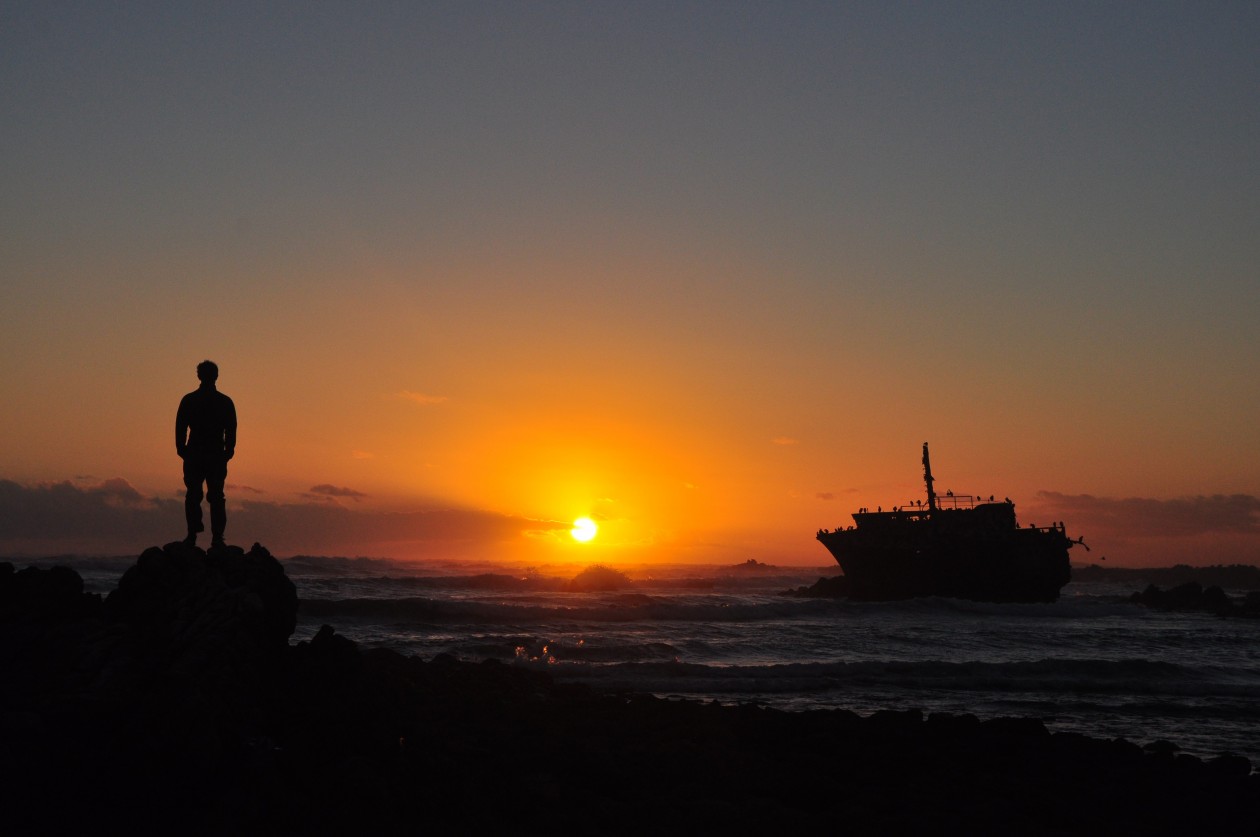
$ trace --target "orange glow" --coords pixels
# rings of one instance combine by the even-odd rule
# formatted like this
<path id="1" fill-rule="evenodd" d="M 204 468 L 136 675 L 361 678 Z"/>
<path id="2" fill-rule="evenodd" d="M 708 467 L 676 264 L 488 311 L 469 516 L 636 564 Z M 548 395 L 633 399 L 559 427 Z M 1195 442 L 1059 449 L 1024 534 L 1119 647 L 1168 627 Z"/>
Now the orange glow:
<path id="1" fill-rule="evenodd" d="M 573 538 L 578 541 L 584 543 L 591 541 L 596 535 L 598 531 L 598 526 L 591 518 L 583 516 L 574 521 L 574 526 L 570 533 Z"/>
<path id="2" fill-rule="evenodd" d="M 1111 562 L 1247 561 L 1255 546 L 1205 552 L 1201 538 L 1136 544 L 1120 537 L 1152 531 L 1142 522 L 1114 534 L 1101 525 L 1118 519 L 1108 510 L 1062 508 L 1060 498 L 1256 494 L 1254 449 L 1214 450 L 1212 440 L 1248 438 L 1232 417 L 1254 414 L 1253 408 L 1204 413 L 1227 417 L 1215 432 L 1180 441 L 1138 434 L 1114 407 L 1093 412 L 1090 424 L 1064 428 L 1021 379 L 1011 382 L 1009 405 L 977 435 L 968 421 L 934 423 L 927 433 L 917 407 L 928 401 L 943 415 L 964 415 L 987 394 L 947 388 L 898 351 L 861 358 L 853 378 L 837 378 L 825 349 L 750 353 L 735 380 L 713 370 L 712 358 L 738 352 L 740 328 L 710 333 L 701 348 L 689 347 L 694 331 L 652 322 L 657 339 L 643 343 L 640 331 L 614 322 L 597 334 L 580 317 L 552 330 L 520 315 L 530 301 L 484 307 L 475 295 L 438 299 L 446 313 L 417 338 L 418 303 L 401 280 L 365 283 L 353 298 L 311 294 L 303 327 L 334 335 L 349 322 L 372 322 L 372 362 L 349 362 L 331 345 L 303 343 L 302 333 L 288 333 L 264 362 L 233 343 L 205 350 L 221 367 L 220 388 L 235 399 L 241 419 L 240 441 L 228 477 L 231 538 L 261 541 L 278 554 L 340 552 L 404 558 L 459 557 L 534 564 L 741 563 L 751 557 L 770 564 L 826 566 L 831 559 L 812 537 L 816 529 L 847 525 L 854 508 L 898 505 L 922 497 L 919 445 L 930 439 L 941 489 L 1013 497 L 1025 523 L 1062 519 Z M 87 363 L 40 372 L 33 362 L 14 386 L 23 396 L 0 420 L 0 478 L 23 483 L 55 482 L 80 473 L 84 490 L 121 476 L 143 496 L 168 500 L 181 494 L 179 463 L 167 438 L 177 399 L 196 385 L 193 358 L 164 358 L 102 371 Z M 177 512 L 116 542 L 37 543 L 23 548 L 41 551 L 123 551 L 180 519 Z M 512 266 L 511 276 L 572 285 L 598 265 L 529 269 L 528 260 Z M 84 425 L 70 405 L 75 393 L 97 393 L 108 380 L 111 410 Z M 623 286 L 659 275 L 682 281 L 665 263 L 616 276 Z M 246 322 L 276 333 L 288 310 L 264 298 L 257 304 L 274 316 Z M 597 536 L 584 542 L 572 535 L 578 515 L 598 522 Z M 491 264 L 460 276 L 493 285 L 500 278 Z M 306 522 L 267 527 L 269 519 L 328 520 L 318 537 Z M 442 525 L 410 514 L 434 509 L 457 514 Z M 615 369 L 615 386 L 575 388 L 572 380 L 606 381 Z M 492 330 L 473 341 L 461 331 L 470 321 Z M 316 484 L 346 489 L 341 495 L 309 493 Z M 1249 392 L 1242 381 L 1219 387 L 1224 392 Z M 739 275 L 740 266 L 724 263 L 724 275 Z"/>

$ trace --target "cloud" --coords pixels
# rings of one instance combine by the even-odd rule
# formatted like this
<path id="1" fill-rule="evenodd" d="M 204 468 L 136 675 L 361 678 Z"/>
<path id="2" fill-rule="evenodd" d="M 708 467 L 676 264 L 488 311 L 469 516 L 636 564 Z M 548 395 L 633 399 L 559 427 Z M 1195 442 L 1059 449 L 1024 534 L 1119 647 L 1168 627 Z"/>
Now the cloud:
<path id="1" fill-rule="evenodd" d="M 125 480 L 115 477 L 93 486 L 81 487 L 68 482 L 49 483 L 26 486 L 7 480 L 0 480 L 0 548 L 11 550 L 19 543 L 50 542 L 80 543 L 86 539 L 96 539 L 108 543 L 116 543 L 125 533 L 151 531 L 157 534 L 167 529 L 172 536 L 183 529 L 183 500 L 145 497 Z"/>
<path id="2" fill-rule="evenodd" d="M 441 396 L 422 393 L 406 390 L 397 393 L 397 397 L 404 399 L 423 406 L 429 406 L 443 403 L 449 400 L 447 396 Z"/>
<path id="3" fill-rule="evenodd" d="M 88 492 L 104 499 L 107 504 L 126 506 L 143 506 L 146 500 L 141 493 L 122 478 L 111 478 L 94 487 L 89 488 Z"/>
<path id="4" fill-rule="evenodd" d="M 433 503 L 410 512 L 385 512 L 350 508 L 327 502 L 327 496 L 351 496 L 317 493 L 321 501 L 284 503 L 238 498 L 229 492 L 227 540 L 244 545 L 259 541 L 278 555 L 296 554 L 413 555 L 431 552 L 447 557 L 493 555 L 528 531 L 569 529 L 571 522 L 543 521 Z M 146 497 L 125 480 L 115 478 L 84 488 L 68 482 L 28 485 L 0 479 L 0 555 L 97 554 L 127 555 L 184 537 L 183 499 Z M 326 485 L 334 491 L 353 491 Z"/>
<path id="5" fill-rule="evenodd" d="M 366 460 L 375 458 L 375 454 L 370 452 L 356 449 L 351 451 L 351 457 L 357 460 Z"/>
<path id="6" fill-rule="evenodd" d="M 569 528 L 571 524 L 510 517 L 480 510 L 438 507 L 406 512 L 363 511 L 324 503 L 303 503 L 281 504 L 245 501 L 235 513 L 229 513 L 229 532 L 250 532 L 249 541 L 258 540 L 276 551 L 286 551 L 271 544 L 296 544 L 287 551 L 363 553 L 367 551 L 389 552 L 391 547 L 422 547 L 427 545 L 439 548 L 476 545 L 487 546 L 511 540 L 525 532 L 541 529 Z"/>
<path id="7" fill-rule="evenodd" d="M 780 436 L 771 439 L 771 444 L 778 446 L 791 446 L 800 444 L 800 440 L 790 437 Z"/>
<path id="8" fill-rule="evenodd" d="M 335 498 L 348 498 L 357 502 L 361 499 L 367 498 L 369 495 L 347 487 L 341 487 L 328 484 L 319 484 L 309 489 L 308 495 L 321 496 L 325 496 Z"/>
<path id="9" fill-rule="evenodd" d="M 814 497 L 819 500 L 830 501 L 839 499 L 846 495 L 854 495 L 858 493 L 858 489 L 854 488 L 846 488 L 838 490 L 823 490 L 815 492 Z"/>
<path id="10" fill-rule="evenodd" d="M 1131 538 L 1142 537 L 1190 537 L 1204 535 L 1260 535 L 1260 498 L 1246 494 L 1195 496 L 1164 500 L 1145 498 L 1111 498 L 1088 495 L 1068 495 L 1055 492 L 1041 491 L 1037 496 L 1039 505 L 1072 524 L 1074 528 Z"/>

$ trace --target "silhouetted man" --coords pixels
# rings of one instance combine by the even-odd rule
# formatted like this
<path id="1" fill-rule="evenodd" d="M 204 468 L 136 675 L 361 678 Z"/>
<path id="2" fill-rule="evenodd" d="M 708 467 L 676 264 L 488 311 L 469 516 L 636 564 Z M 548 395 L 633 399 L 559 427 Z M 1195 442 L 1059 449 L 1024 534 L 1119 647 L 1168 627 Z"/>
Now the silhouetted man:
<path id="1" fill-rule="evenodd" d="M 200 388 L 184 396 L 179 405 L 176 421 L 176 449 L 183 462 L 183 473 L 186 489 L 185 506 L 188 534 L 184 542 L 190 546 L 195 545 L 197 533 L 204 531 L 201 506 L 203 482 L 206 487 L 205 495 L 210 506 L 212 547 L 222 547 L 226 520 L 224 487 L 228 462 L 233 456 L 236 442 L 237 422 L 234 404 L 228 396 L 217 391 L 218 366 L 207 359 L 197 366 Z"/>

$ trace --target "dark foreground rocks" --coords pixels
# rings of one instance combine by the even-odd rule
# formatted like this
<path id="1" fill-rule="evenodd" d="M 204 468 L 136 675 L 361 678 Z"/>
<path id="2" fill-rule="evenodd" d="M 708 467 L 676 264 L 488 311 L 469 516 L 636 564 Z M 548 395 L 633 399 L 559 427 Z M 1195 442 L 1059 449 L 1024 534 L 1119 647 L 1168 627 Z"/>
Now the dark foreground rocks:
<path id="1" fill-rule="evenodd" d="M 1149 747 L 1048 731 L 1040 721 L 882 712 L 866 717 L 843 711 L 798 713 L 602 693 L 554 683 L 543 673 L 495 663 L 470 664 L 442 656 L 429 661 L 361 648 L 326 627 L 311 641 L 289 646 L 297 602 L 279 564 L 260 547 L 206 554 L 175 545 L 145 553 L 106 601 L 83 593 L 68 574 L 0 571 L 0 811 L 8 833 L 177 834 L 552 834 L 839 833 L 1102 834 L 1255 834 L 1260 788 L 1247 760 L 1228 756 L 1206 762 L 1178 754 L 1172 744 Z"/>

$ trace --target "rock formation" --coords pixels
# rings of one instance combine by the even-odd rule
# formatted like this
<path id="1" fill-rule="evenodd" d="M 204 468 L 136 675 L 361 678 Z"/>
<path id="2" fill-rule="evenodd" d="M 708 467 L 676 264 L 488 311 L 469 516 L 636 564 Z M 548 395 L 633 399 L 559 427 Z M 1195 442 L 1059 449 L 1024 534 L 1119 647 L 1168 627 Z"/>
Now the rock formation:
<path id="1" fill-rule="evenodd" d="M 441 654 L 428 662 L 383 650 L 364 650 L 325 625 L 310 641 L 289 645 L 299 601 L 280 564 L 262 548 L 202 551 L 177 544 L 146 551 L 105 601 L 86 593 L 73 570 L 0 570 L 0 813 L 8 833 L 318 834 L 485 833 L 599 833 L 918 832 L 947 829 L 976 833 L 1253 834 L 1260 787 L 1247 759 L 1229 755 L 1205 762 L 1158 741 L 1146 751 L 1134 744 L 1048 731 L 1042 721 L 884 711 L 865 718 L 848 711 L 783 712 L 764 708 L 602 693 L 555 683 L 542 672 L 491 662 L 471 664 Z"/>
<path id="2" fill-rule="evenodd" d="M 1190 581 L 1165 590 L 1151 583 L 1143 592 L 1131 594 L 1130 601 L 1160 610 L 1202 612 L 1228 617 L 1260 618 L 1260 592 L 1253 591 L 1238 599 L 1232 598 L 1218 586 L 1204 587 L 1196 581 Z"/>

